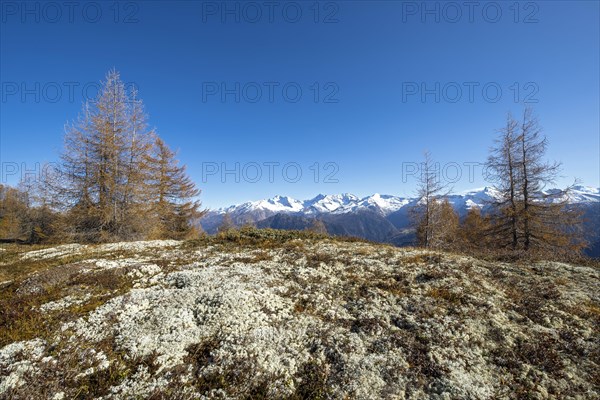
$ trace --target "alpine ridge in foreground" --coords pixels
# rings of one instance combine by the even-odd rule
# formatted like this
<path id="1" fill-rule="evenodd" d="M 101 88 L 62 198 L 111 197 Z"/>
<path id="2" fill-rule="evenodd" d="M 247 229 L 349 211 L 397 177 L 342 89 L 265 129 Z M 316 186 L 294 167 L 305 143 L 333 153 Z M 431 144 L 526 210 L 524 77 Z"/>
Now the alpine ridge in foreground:
<path id="1" fill-rule="evenodd" d="M 177 399 L 225 399 L 260 398 L 295 399 L 373 399 L 377 398 L 450 399 L 534 398 L 539 399 L 591 399 L 600 397 L 600 302 L 600 273 L 596 267 L 550 262 L 520 263 L 489 262 L 459 255 L 325 238 L 308 232 L 245 229 L 193 242 L 164 241 L 121 243 L 93 246 L 69 245 L 26 252 L 17 247 L 6 248 L 0 293 L 2 329 L 0 340 L 0 397 L 14 399 L 50 398 L 122 399 L 127 398 Z M 26 271 L 42 264 L 48 268 L 31 273 Z"/>

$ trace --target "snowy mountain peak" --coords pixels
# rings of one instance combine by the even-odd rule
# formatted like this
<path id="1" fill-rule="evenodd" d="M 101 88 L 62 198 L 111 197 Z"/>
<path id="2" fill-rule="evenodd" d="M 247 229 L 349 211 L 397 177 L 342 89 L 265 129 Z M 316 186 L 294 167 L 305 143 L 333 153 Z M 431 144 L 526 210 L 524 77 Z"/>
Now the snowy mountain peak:
<path id="1" fill-rule="evenodd" d="M 406 198 L 376 193 L 370 196 L 361 198 L 349 193 L 340 194 L 320 194 L 311 199 L 301 201 L 288 196 L 278 195 L 268 199 L 249 202 L 214 211 L 218 214 L 229 213 L 233 215 L 240 215 L 253 212 L 258 213 L 263 217 L 279 213 L 314 215 L 325 213 L 342 214 L 364 210 L 373 211 L 384 216 L 391 214 L 414 202 L 415 198 Z M 500 197 L 499 192 L 494 188 L 489 186 L 461 192 L 447 197 L 449 201 L 459 212 L 476 207 L 481 209 L 488 203 Z M 600 188 L 580 185 L 573 188 L 568 200 L 572 203 L 581 203 L 600 202 Z M 550 189 L 545 191 L 547 194 L 558 191 L 557 189 Z"/>
<path id="2" fill-rule="evenodd" d="M 385 215 L 389 214 L 398 210 L 407 204 L 411 201 L 410 199 L 402 198 L 390 195 L 382 195 L 377 193 L 373 195 L 366 197 L 359 202 L 358 206 L 361 207 L 367 208 Z"/>
<path id="3" fill-rule="evenodd" d="M 480 197 L 484 197 L 487 196 L 491 197 L 495 197 L 499 196 L 499 193 L 497 189 L 493 187 L 487 186 L 479 188 L 473 189 L 472 189 L 460 192 L 454 196 Z"/>
<path id="4" fill-rule="evenodd" d="M 240 225 L 247 223 L 259 223 L 279 214 L 285 215 L 284 220 L 299 222 L 294 229 L 301 229 L 301 221 L 315 217 L 322 218 L 341 218 L 343 222 L 335 228 L 349 234 L 345 229 L 353 224 L 347 221 L 354 221 L 364 229 L 371 229 L 376 226 L 387 232 L 390 223 L 398 229 L 404 229 L 408 223 L 408 211 L 416 202 L 416 198 L 386 195 L 378 193 L 361 198 L 349 193 L 325 195 L 321 194 L 309 200 L 298 200 L 288 196 L 278 195 L 268 199 L 253 201 L 208 212 L 201 222 L 203 227 L 209 233 L 215 233 L 222 222 L 223 214 L 229 213 L 234 223 Z M 500 194 L 492 187 L 483 187 L 447 196 L 447 199 L 460 216 L 464 216 L 470 210 L 476 208 L 485 210 L 489 204 L 500 198 Z M 580 204 L 586 207 L 600 205 L 600 189 L 588 186 L 577 186 L 571 192 L 568 199 L 552 199 L 552 201 L 561 201 L 566 200 L 573 204 Z M 355 218 L 346 218 L 346 214 L 372 213 L 374 215 L 362 215 Z M 356 236 L 367 235 L 364 231 L 359 232 L 353 231 Z M 544 193 L 559 193 L 561 191 L 549 189 Z M 370 221 L 367 228 L 363 225 L 364 221 Z M 294 217 L 302 217 L 296 221 Z"/>
<path id="5" fill-rule="evenodd" d="M 579 185 L 577 185 L 573 187 L 574 192 L 575 191 L 578 191 L 584 193 L 599 195 L 600 195 L 600 188 L 597 188 L 589 186 Z"/>
<path id="6" fill-rule="evenodd" d="M 294 199 L 287 196 L 282 196 L 278 195 L 268 200 L 267 200 L 270 204 L 277 205 L 281 205 L 285 207 L 294 207 L 292 206 L 298 202 L 298 201 Z"/>
<path id="7" fill-rule="evenodd" d="M 299 201 L 288 196 L 277 195 L 272 198 L 259 202 L 261 206 L 265 207 L 270 210 L 277 211 L 286 211 L 295 212 L 300 211 L 303 207 L 302 202 Z"/>
<path id="8" fill-rule="evenodd" d="M 343 209 L 349 205 L 354 203 L 359 199 L 355 195 L 344 193 L 345 194 L 325 195 L 320 195 L 311 200 L 305 202 L 306 211 L 309 213 L 335 212 Z"/>

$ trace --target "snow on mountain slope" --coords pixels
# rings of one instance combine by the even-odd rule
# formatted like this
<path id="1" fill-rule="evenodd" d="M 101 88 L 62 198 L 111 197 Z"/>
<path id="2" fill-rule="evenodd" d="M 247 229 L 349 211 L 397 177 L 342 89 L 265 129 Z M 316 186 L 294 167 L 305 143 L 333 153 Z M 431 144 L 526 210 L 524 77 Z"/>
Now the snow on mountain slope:
<path id="1" fill-rule="evenodd" d="M 490 203 L 501 198 L 500 193 L 495 189 L 491 187 L 485 187 L 467 191 L 452 195 L 447 196 L 449 201 L 457 211 L 460 214 L 464 214 L 469 210 L 473 208 L 477 208 L 481 209 Z"/>
<path id="2" fill-rule="evenodd" d="M 272 198 L 244 203 L 213 211 L 218 214 L 228 213 L 234 216 L 248 213 L 261 211 L 268 214 L 277 213 L 296 213 L 310 215 L 325 213 L 332 213 L 339 214 L 355 212 L 362 210 L 370 210 L 386 216 L 403 208 L 415 200 L 414 198 L 407 198 L 390 195 L 376 194 L 362 198 L 347 193 L 328 195 L 321 194 L 311 199 L 302 201 L 286 196 L 276 196 Z M 471 208 L 476 207 L 482 208 L 488 203 L 501 197 L 499 192 L 492 187 L 484 187 L 447 196 L 449 201 L 458 211 L 466 211 Z M 577 203 L 600 202 L 600 189 L 587 186 L 575 186 L 569 196 L 569 203 Z M 550 194 L 559 189 L 548 189 L 543 193 Z"/>
<path id="3" fill-rule="evenodd" d="M 302 210 L 303 206 L 302 202 L 287 196 L 275 196 L 274 198 L 265 200 L 261 200 L 252 204 L 252 208 L 262 208 L 270 211 L 274 211 L 281 212 L 279 211 L 297 212 Z"/>
<path id="4" fill-rule="evenodd" d="M 321 194 L 310 200 L 304 201 L 304 212 L 308 214 L 334 212 L 338 213 L 341 212 L 347 212 L 346 209 L 359 201 L 359 198 L 351 194 L 330 195 L 325 195 Z"/>
<path id="5" fill-rule="evenodd" d="M 223 213 L 227 212 L 231 214 L 237 214 L 241 212 L 249 212 L 259 210 L 263 210 L 275 212 L 297 212 L 302 211 L 304 207 L 302 202 L 287 196 L 276 196 L 270 199 L 248 202 L 238 205 L 234 205 L 227 208 L 218 210 Z"/>
<path id="6" fill-rule="evenodd" d="M 361 210 L 368 210 L 375 211 L 383 215 L 387 215 L 402 208 L 409 203 L 412 199 L 386 195 L 376 194 L 368 197 L 360 198 L 351 194 L 344 194 L 326 195 L 320 194 L 314 198 L 307 200 L 301 201 L 285 196 L 276 196 L 270 199 L 248 202 L 219 209 L 213 211 L 219 214 L 229 213 L 234 216 L 245 213 L 262 211 L 265 212 L 288 213 L 299 213 L 309 215 L 328 213 L 340 214 L 354 212 Z"/>
<path id="7" fill-rule="evenodd" d="M 583 203 L 600 202 L 600 189 L 587 186 L 578 185 L 573 187 L 572 191 L 568 194 L 568 203 Z M 557 191 L 557 189 L 550 189 L 543 192 L 546 194 L 551 194 Z M 555 201 L 560 201 L 564 200 L 564 198 L 559 198 Z"/>
<path id="8" fill-rule="evenodd" d="M 357 204 L 357 208 L 362 209 L 370 209 L 378 212 L 383 215 L 386 215 L 391 213 L 397 211 L 411 202 L 411 199 L 407 198 L 402 198 L 390 195 L 386 195 L 374 194 L 374 195 L 367 197 L 363 199 Z"/>

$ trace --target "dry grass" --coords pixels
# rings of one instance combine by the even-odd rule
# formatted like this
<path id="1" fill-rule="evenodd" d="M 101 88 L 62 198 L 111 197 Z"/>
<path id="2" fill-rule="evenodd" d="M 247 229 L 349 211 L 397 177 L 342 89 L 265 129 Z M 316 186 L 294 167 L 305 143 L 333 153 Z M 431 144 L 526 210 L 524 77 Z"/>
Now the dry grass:
<path id="1" fill-rule="evenodd" d="M 155 374 L 158 367 L 156 352 L 143 356 L 130 357 L 116 347 L 113 338 L 108 338 L 100 342 L 92 343 L 78 342 L 76 347 L 66 346 L 62 342 L 46 351 L 46 355 L 51 356 L 57 360 L 57 364 L 40 364 L 40 375 L 43 379 L 31 379 L 29 384 L 14 388 L 3 394 L 7 399 L 18 400 L 26 400 L 42 398 L 52 398 L 52 393 L 63 392 L 68 394 L 65 398 L 76 399 L 89 399 L 96 398 L 110 394 L 111 388 L 118 385 L 142 367 Z M 90 358 L 90 351 L 104 354 L 111 362 L 107 368 L 95 368 L 91 373 L 81 374 L 81 362 Z"/>
<path id="2" fill-rule="evenodd" d="M 331 254 L 323 252 L 317 252 L 306 255 L 307 265 L 312 268 L 319 268 L 322 262 L 324 264 L 329 264 L 335 261 L 336 257 Z"/>
<path id="3" fill-rule="evenodd" d="M 454 305 L 458 305 L 462 304 L 464 300 L 463 295 L 457 292 L 451 291 L 445 288 L 432 288 L 427 292 L 427 296 L 431 297 L 438 300 L 442 300 L 449 303 Z"/>
<path id="4" fill-rule="evenodd" d="M 270 229 L 258 229 L 251 227 L 243 227 L 239 229 L 230 229 L 212 236 L 205 235 L 201 238 L 187 241 L 184 246 L 187 248 L 196 248 L 208 245 L 226 245 L 245 246 L 264 249 L 283 248 L 288 248 L 295 249 L 304 247 L 305 242 L 318 241 L 326 239 L 338 242 L 353 243 L 371 243 L 363 239 L 351 237 L 340 237 L 330 236 L 309 231 L 282 230 Z"/>
<path id="5" fill-rule="evenodd" d="M 4 253 L 0 262 L 0 282 L 5 281 L 10 281 L 35 272 L 47 270 L 62 265 L 74 263 L 84 260 L 90 256 L 80 255 L 75 255 L 64 257 L 42 260 L 27 259 L 23 260 L 19 257 L 23 254 L 23 251 L 20 250 L 9 253 L 4 259 Z"/>
<path id="6" fill-rule="evenodd" d="M 35 280 L 16 281 L 0 289 L 0 343 L 0 347 L 13 342 L 36 338 L 50 339 L 62 323 L 74 320 L 97 308 L 111 298 L 125 292 L 131 287 L 131 283 L 124 274 L 109 270 L 84 274 L 79 273 L 75 267 L 72 271 L 67 265 L 61 270 L 57 270 L 57 274 L 49 274 L 47 269 L 41 278 L 37 276 Z M 62 310 L 40 312 L 40 306 L 46 303 L 59 300 L 73 293 L 87 293 L 93 296 L 82 304 L 74 304 Z M 43 277 L 49 277 L 54 276 L 44 282 Z"/>
<path id="7" fill-rule="evenodd" d="M 274 257 L 269 253 L 262 250 L 254 251 L 251 256 L 243 255 L 245 256 L 238 256 L 234 257 L 234 262 L 240 262 L 248 264 L 253 264 L 257 263 L 261 261 L 269 261 Z"/>
<path id="8" fill-rule="evenodd" d="M 374 286 L 379 289 L 392 294 L 393 295 L 399 297 L 404 297 L 410 294 L 411 290 L 406 281 L 400 281 L 396 279 L 393 279 L 385 281 L 381 280 L 374 282 Z"/>

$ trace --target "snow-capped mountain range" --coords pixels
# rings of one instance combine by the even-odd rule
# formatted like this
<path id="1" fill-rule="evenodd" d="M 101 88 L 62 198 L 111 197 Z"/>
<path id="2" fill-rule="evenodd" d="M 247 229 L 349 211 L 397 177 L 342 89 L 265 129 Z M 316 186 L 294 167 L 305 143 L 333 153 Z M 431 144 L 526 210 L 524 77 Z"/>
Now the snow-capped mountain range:
<path id="1" fill-rule="evenodd" d="M 315 215 L 323 213 L 329 213 L 340 214 L 358 211 L 361 209 L 370 209 L 386 215 L 401 208 L 410 202 L 410 199 L 386 195 L 375 194 L 361 199 L 353 194 L 343 194 L 325 195 L 321 194 L 309 200 L 297 200 L 287 196 L 276 196 L 269 199 L 250 202 L 232 206 L 223 209 L 215 210 L 219 213 L 228 213 L 231 215 L 237 215 L 249 212 L 263 211 L 269 213 L 299 213 L 307 215 Z"/>
<path id="2" fill-rule="evenodd" d="M 229 213 L 233 218 L 249 213 L 257 213 L 271 214 L 283 213 L 290 214 L 315 215 L 327 213 L 336 214 L 343 214 L 366 210 L 376 212 L 383 216 L 391 214 L 415 202 L 415 198 L 376 194 L 362 198 L 356 196 L 352 194 L 345 193 L 341 194 L 325 195 L 321 194 L 309 200 L 299 200 L 286 196 L 278 196 L 268 199 L 252 201 L 212 211 L 217 214 Z M 474 207 L 482 208 L 487 203 L 499 197 L 499 193 L 491 186 L 478 189 L 471 190 L 448 196 L 448 200 L 459 212 Z M 600 189 L 587 186 L 576 186 L 570 194 L 569 203 L 600 202 Z M 550 189 L 544 192 L 550 195 L 558 189 Z"/>
<path id="3" fill-rule="evenodd" d="M 247 223 L 253 224 L 260 228 L 289 229 L 307 229 L 314 225 L 316 219 L 320 220 L 329 234 L 361 237 L 373 241 L 390 243 L 401 246 L 414 244 L 414 233 L 410 225 L 410 210 L 417 202 L 417 198 L 376 194 L 361 198 L 351 194 L 319 195 L 309 200 L 299 200 L 286 196 L 278 196 L 268 199 L 253 201 L 209 211 L 200 222 L 206 233 L 215 233 L 221 225 L 226 214 L 230 216 L 234 224 L 240 226 Z M 568 203 L 582 207 L 584 212 L 586 236 L 590 244 L 588 254 L 600 258 L 600 189 L 587 186 L 575 186 L 569 195 Z M 493 187 L 485 187 L 446 196 L 460 216 L 465 216 L 469 209 L 476 207 L 486 211 L 486 206 L 501 196 Z M 549 189 L 542 193 L 548 195 L 556 194 L 558 189 Z M 557 201 L 556 197 L 549 196 L 547 201 Z"/>

